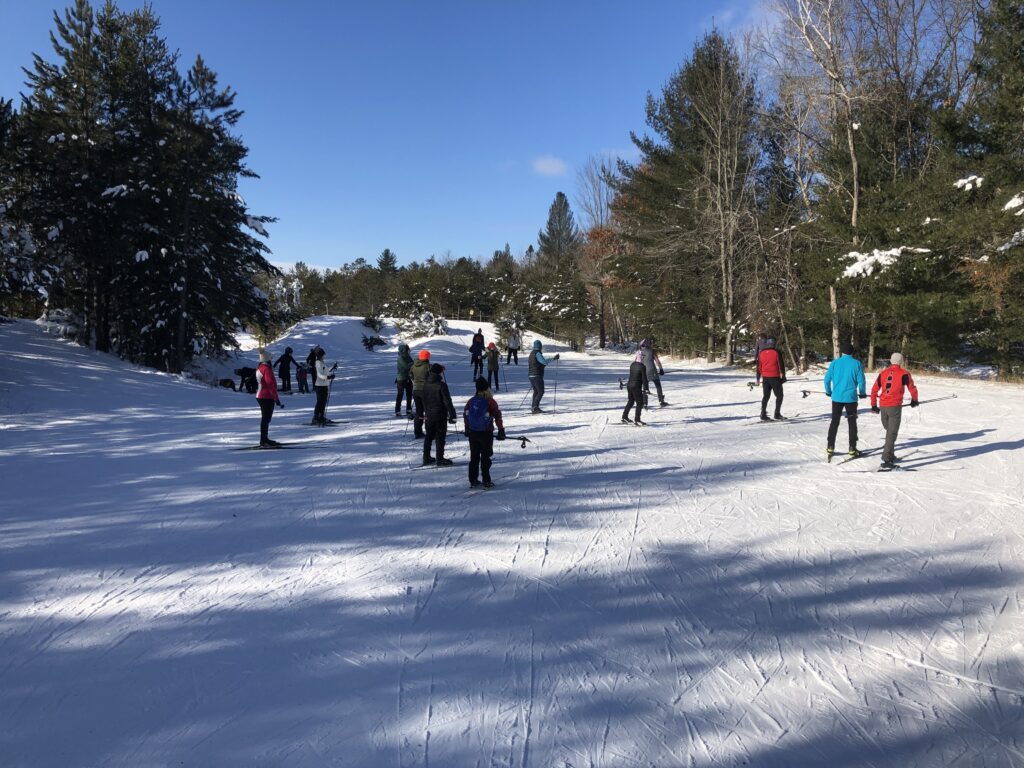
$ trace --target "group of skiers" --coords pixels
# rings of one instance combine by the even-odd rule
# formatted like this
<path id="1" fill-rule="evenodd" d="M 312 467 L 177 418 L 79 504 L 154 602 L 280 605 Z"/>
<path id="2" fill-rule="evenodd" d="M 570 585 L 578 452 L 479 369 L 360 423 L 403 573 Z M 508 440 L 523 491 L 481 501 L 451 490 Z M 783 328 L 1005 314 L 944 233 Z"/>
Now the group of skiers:
<path id="1" fill-rule="evenodd" d="M 840 424 L 845 412 L 848 428 L 848 454 L 850 458 L 858 458 L 862 455 L 858 447 L 858 400 L 867 398 L 866 381 L 862 364 L 854 355 L 854 346 L 848 342 L 841 347 L 841 354 L 830 363 L 824 377 L 824 394 L 831 398 L 831 418 L 827 434 L 826 457 L 830 463 L 833 457 Z M 870 394 L 872 412 L 880 415 L 885 435 L 885 441 L 881 456 L 881 469 L 888 470 L 897 468 L 899 460 L 895 453 L 895 443 L 898 436 L 905 396 L 909 393 L 911 408 L 919 405 L 918 391 L 910 373 L 903 368 L 904 360 L 902 353 L 896 352 L 890 356 L 890 365 L 878 374 Z M 767 407 L 771 397 L 775 397 L 774 420 L 784 420 L 781 410 L 786 373 L 783 358 L 777 349 L 775 339 L 762 332 L 755 345 L 755 361 L 756 382 L 762 385 L 761 421 L 769 421 Z"/>
<path id="2" fill-rule="evenodd" d="M 422 465 L 450 466 L 453 462 L 444 455 L 449 425 L 457 424 L 457 415 L 445 377 L 445 365 L 431 361 L 429 350 L 421 349 L 414 361 L 408 343 L 398 345 L 395 416 L 401 418 L 404 399 L 404 417 L 413 421 L 413 437 L 423 441 Z M 499 391 L 499 351 L 493 341 L 486 345 L 482 329 L 478 329 L 469 348 L 476 394 L 463 407 L 463 430 L 470 443 L 469 479 L 471 486 L 491 487 L 490 471 L 495 426 L 498 440 L 506 439 L 501 411 L 492 393 Z M 260 363 L 256 369 L 242 369 L 244 385 L 249 371 L 261 412 L 260 447 L 280 447 L 267 435 L 274 408 L 282 406 L 273 368 L 277 367 L 281 380 L 280 392 L 291 392 L 290 372 L 293 365 L 299 372 L 300 392 L 305 390 L 305 370 L 311 371 L 316 395 L 312 425 L 327 425 L 326 408 L 336 365 L 328 370 L 324 361 L 325 351 L 318 345 L 311 349 L 304 366 L 296 361 L 289 346 L 274 364 L 266 350 L 259 350 Z M 827 435 L 826 455 L 831 462 L 842 417 L 846 415 L 849 433 L 849 457 L 858 458 L 857 401 L 868 397 L 863 366 L 854 356 L 852 344 L 842 346 L 842 354 L 830 363 L 824 378 L 824 393 L 831 398 L 831 418 Z M 892 353 L 889 367 L 879 373 L 870 394 L 872 411 L 880 415 L 886 436 L 881 458 L 883 470 L 897 467 L 895 451 L 905 393 L 910 392 L 910 408 L 918 405 L 918 391 L 900 353 Z M 622 423 L 643 425 L 642 416 L 652 384 L 662 407 L 667 406 L 660 378 L 665 372 L 651 337 L 641 340 L 629 369 Z M 772 337 L 762 332 L 755 345 L 755 385 L 762 386 L 761 421 L 782 421 L 783 386 L 787 381 L 784 360 Z M 545 357 L 541 340 L 534 340 L 528 360 L 528 378 L 532 392 L 531 413 L 542 413 L 546 368 L 561 356 Z M 507 339 L 506 365 L 517 361 L 522 337 L 514 330 Z M 774 396 L 774 417 L 768 417 L 768 405 Z"/>
<path id="3" fill-rule="evenodd" d="M 254 392 L 261 411 L 260 436 L 259 446 L 265 448 L 276 448 L 282 445 L 268 437 L 269 427 L 275 407 L 284 408 L 280 398 L 281 393 L 291 393 L 290 369 L 293 364 L 298 370 L 299 392 L 307 392 L 305 371 L 313 371 L 313 387 L 316 397 L 311 425 L 324 426 L 332 423 L 325 415 L 331 384 L 335 377 L 336 363 L 329 371 L 324 360 L 325 352 L 318 344 L 311 349 L 305 367 L 294 360 L 292 347 L 288 347 L 275 363 L 266 349 L 258 349 L 259 363 L 256 369 L 246 368 L 236 369 L 235 373 L 242 377 L 243 386 L 248 389 L 247 383 L 250 378 L 248 372 L 252 370 L 251 379 L 254 385 L 250 392 Z M 278 369 L 282 382 L 279 391 L 273 368 Z"/>

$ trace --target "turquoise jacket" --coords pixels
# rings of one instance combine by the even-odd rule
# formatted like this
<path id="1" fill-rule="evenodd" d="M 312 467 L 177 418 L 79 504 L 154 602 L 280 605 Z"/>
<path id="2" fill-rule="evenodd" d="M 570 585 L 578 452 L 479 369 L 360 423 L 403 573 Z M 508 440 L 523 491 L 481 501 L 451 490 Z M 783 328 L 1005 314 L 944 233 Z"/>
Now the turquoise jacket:
<path id="1" fill-rule="evenodd" d="M 824 378 L 824 387 L 826 395 L 831 396 L 833 402 L 846 403 L 857 402 L 859 396 L 863 397 L 867 395 L 865 376 L 861 362 L 852 356 L 844 354 L 830 363 Z"/>

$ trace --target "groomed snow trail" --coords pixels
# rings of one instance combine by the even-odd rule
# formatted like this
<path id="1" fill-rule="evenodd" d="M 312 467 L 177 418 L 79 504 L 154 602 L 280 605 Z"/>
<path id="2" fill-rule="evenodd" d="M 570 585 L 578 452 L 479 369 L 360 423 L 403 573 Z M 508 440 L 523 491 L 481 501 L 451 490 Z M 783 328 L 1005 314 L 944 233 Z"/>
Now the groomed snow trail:
<path id="1" fill-rule="evenodd" d="M 648 429 L 619 425 L 627 357 L 560 352 L 556 413 L 535 417 L 518 408 L 526 389 L 525 355 L 505 372 L 512 392 L 497 392 L 509 436 L 528 435 L 532 443 L 496 442 L 494 490 L 468 494 L 466 440 L 450 435 L 448 454 L 461 466 L 410 472 L 421 450 L 405 420 L 393 418 L 394 349 L 364 353 L 357 320 L 323 317 L 301 323 L 271 349 L 293 345 L 299 358 L 318 340 L 341 364 L 328 415 L 350 422 L 329 430 L 310 429 L 311 395 L 288 396 L 270 426 L 272 438 L 312 446 L 303 451 L 230 451 L 256 441 L 259 414 L 252 397 L 145 371 L 54 339 L 33 323 L 0 324 L 0 462 L 3 478 L 0 530 L 0 762 L 5 766 L 671 766 L 1024 766 L 1024 450 L 1024 412 L 1018 387 L 922 377 L 922 400 L 957 393 L 959 398 L 905 411 L 898 449 L 914 472 L 876 473 L 877 456 L 838 465 L 824 463 L 825 397 L 799 395 L 821 382 L 790 384 L 783 411 L 799 419 L 763 425 L 743 371 L 675 363 L 663 383 L 673 407 L 645 412 Z M 454 323 L 452 336 L 423 343 L 444 364 L 458 410 L 472 392 L 467 344 L 476 324 Z M 879 419 L 861 410 L 861 448 L 881 446 Z M 553 406 L 555 368 L 551 367 L 544 407 Z"/>

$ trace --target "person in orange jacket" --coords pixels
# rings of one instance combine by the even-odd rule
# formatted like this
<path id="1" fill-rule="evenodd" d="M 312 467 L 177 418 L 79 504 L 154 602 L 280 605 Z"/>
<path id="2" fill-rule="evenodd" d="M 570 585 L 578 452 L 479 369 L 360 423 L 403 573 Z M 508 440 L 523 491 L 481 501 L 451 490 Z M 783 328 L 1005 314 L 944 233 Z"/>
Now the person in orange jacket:
<path id="1" fill-rule="evenodd" d="M 909 405 L 915 408 L 918 404 L 918 391 L 909 372 L 902 368 L 904 361 L 903 355 L 897 352 L 891 355 L 890 366 L 879 373 L 871 390 L 871 411 L 881 415 L 881 422 L 886 434 L 882 457 L 882 469 L 893 469 L 897 464 L 898 460 L 894 452 L 900 425 L 905 391 L 909 391 L 911 399 Z"/>

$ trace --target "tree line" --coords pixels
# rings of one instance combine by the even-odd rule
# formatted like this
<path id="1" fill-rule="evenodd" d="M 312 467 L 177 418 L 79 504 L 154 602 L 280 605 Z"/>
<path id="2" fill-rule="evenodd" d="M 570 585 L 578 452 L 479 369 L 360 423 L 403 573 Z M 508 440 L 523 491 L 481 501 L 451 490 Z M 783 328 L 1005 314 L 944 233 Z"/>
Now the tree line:
<path id="1" fill-rule="evenodd" d="M 26 91 L 18 106 L 0 98 L 0 310 L 13 314 L 49 312 L 61 319 L 79 341 L 141 363 L 179 372 L 196 355 L 220 353 L 244 324 L 268 325 L 278 321 L 269 297 L 260 286 L 277 271 L 265 259 L 268 249 L 261 239 L 271 218 L 251 214 L 238 191 L 238 179 L 255 175 L 245 164 L 247 148 L 233 130 L 242 114 L 234 105 L 235 95 L 199 57 L 185 71 L 159 32 L 159 21 L 150 7 L 124 12 L 110 2 L 95 10 L 87 0 L 77 0 L 73 7 L 54 15 L 51 59 L 36 54 L 26 70 Z"/>
<path id="2" fill-rule="evenodd" d="M 310 314 L 476 316 L 546 332 L 578 343 L 593 335 L 602 345 L 654 335 L 664 350 L 730 362 L 756 332 L 775 334 L 793 369 L 836 354 L 850 340 L 869 360 L 899 350 L 911 361 L 941 364 L 964 360 L 990 363 L 1011 374 L 1024 366 L 1024 12 L 1011 0 L 773 0 L 771 23 L 738 39 L 713 30 L 697 42 L 658 91 L 647 94 L 646 132 L 632 136 L 636 161 L 593 156 L 577 174 L 574 204 L 560 191 L 526 253 L 498 247 L 488 259 L 436 255 L 401 266 L 392 251 L 321 272 L 301 264 L 281 275 L 266 263 L 259 235 L 267 218 L 250 216 L 236 192 L 237 178 L 252 173 L 244 166 L 245 148 L 230 131 L 240 114 L 201 59 L 181 75 L 148 10 L 124 14 L 109 4 L 95 14 L 83 0 L 56 22 L 57 66 L 35 57 L 23 105 L 0 104 L 0 299 L 74 311 L 83 338 L 136 359 L 179 366 L 193 353 L 219 348 L 243 322 L 271 332 Z"/>

